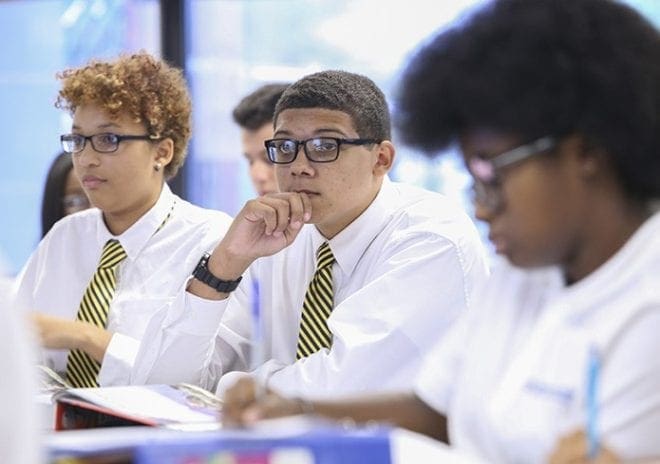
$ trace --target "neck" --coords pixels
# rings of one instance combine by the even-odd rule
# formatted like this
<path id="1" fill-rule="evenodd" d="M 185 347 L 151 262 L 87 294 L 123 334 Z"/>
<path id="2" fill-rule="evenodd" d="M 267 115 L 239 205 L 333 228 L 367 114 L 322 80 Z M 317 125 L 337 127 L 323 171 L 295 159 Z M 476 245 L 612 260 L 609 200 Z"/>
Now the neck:
<path id="1" fill-rule="evenodd" d="M 146 201 L 141 201 L 139 205 L 132 205 L 123 210 L 109 212 L 104 210 L 103 215 L 104 221 L 109 231 L 115 236 L 120 235 L 130 228 L 134 224 L 156 204 L 161 192 L 160 190 L 152 194 Z"/>
<path id="2" fill-rule="evenodd" d="M 592 203 L 588 215 L 584 219 L 586 227 L 578 241 L 574 245 L 572 253 L 563 268 L 565 279 L 568 284 L 575 283 L 592 273 L 618 252 L 650 215 L 650 209 L 643 203 L 623 199 L 619 197 L 618 201 L 614 198 L 601 198 L 598 204 Z"/>

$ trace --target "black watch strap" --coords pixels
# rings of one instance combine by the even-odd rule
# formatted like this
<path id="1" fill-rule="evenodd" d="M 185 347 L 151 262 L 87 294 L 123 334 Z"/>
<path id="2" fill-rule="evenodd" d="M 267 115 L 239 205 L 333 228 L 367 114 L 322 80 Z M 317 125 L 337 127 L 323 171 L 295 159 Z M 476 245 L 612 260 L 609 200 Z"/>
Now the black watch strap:
<path id="1" fill-rule="evenodd" d="M 192 275 L 198 280 L 209 286 L 215 290 L 222 293 L 230 293 L 236 289 L 242 279 L 242 276 L 236 280 L 230 281 L 223 280 L 218 278 L 209 271 L 208 266 L 208 261 L 210 257 L 210 253 L 205 253 L 198 263 Z"/>

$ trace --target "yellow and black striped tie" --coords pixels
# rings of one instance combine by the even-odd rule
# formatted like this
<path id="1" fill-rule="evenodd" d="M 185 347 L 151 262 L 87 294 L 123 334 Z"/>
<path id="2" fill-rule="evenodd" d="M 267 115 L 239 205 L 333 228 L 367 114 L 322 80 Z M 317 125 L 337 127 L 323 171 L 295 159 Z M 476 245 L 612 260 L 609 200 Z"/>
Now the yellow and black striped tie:
<path id="1" fill-rule="evenodd" d="M 335 259 L 327 242 L 324 242 L 317 251 L 317 264 L 315 273 L 309 284 L 304 300 L 297 347 L 296 358 L 300 359 L 310 355 L 323 348 L 330 348 L 332 340 L 332 335 L 328 327 L 327 322 L 333 308 L 333 291 L 332 268 Z"/>
<path id="2" fill-rule="evenodd" d="M 119 264 L 127 255 L 118 240 L 111 239 L 104 246 L 99 264 L 83 296 L 77 315 L 77 320 L 88 322 L 102 328 L 106 328 L 109 307 L 114 295 L 116 284 L 116 269 Z M 67 361 L 67 376 L 69 383 L 75 387 L 98 387 L 98 374 L 100 370 L 100 363 L 83 351 L 75 349 L 70 351 Z"/>

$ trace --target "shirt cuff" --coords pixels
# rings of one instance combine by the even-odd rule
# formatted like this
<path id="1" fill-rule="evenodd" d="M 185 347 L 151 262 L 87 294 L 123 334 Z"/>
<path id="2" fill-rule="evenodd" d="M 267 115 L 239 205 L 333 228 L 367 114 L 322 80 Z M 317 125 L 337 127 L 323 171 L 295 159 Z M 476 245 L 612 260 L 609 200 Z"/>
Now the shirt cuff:
<path id="1" fill-rule="evenodd" d="M 100 386 L 126 385 L 130 385 L 130 374 L 140 345 L 139 341 L 131 337 L 118 333 L 114 333 L 104 355 L 98 380 Z"/>
<path id="2" fill-rule="evenodd" d="M 215 334 L 227 307 L 228 302 L 230 298 L 222 300 L 210 300 L 199 297 L 186 291 L 185 294 L 185 303 L 183 306 L 186 310 L 177 323 L 177 330 L 193 335 L 208 336 Z"/>

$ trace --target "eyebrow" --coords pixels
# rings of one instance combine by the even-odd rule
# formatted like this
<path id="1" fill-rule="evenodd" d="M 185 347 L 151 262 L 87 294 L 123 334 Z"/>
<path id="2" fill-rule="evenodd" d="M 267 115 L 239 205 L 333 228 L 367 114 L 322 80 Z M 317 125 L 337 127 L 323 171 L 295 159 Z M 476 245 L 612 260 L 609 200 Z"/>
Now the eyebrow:
<path id="1" fill-rule="evenodd" d="M 116 123 L 112 122 L 108 122 L 108 123 L 101 124 L 96 127 L 98 129 L 117 128 L 121 127 Z M 80 129 L 80 126 L 73 124 L 71 129 Z"/>
<path id="2" fill-rule="evenodd" d="M 336 128 L 319 128 L 313 132 L 313 137 L 321 137 L 325 135 L 330 136 L 335 135 L 333 134 L 338 134 L 342 137 L 347 137 L 346 133 L 340 129 Z M 283 130 L 279 130 L 274 133 L 274 137 L 280 137 L 284 136 L 287 137 L 291 137 L 292 135 L 290 131 Z M 331 133 L 330 135 L 326 133 Z"/>

